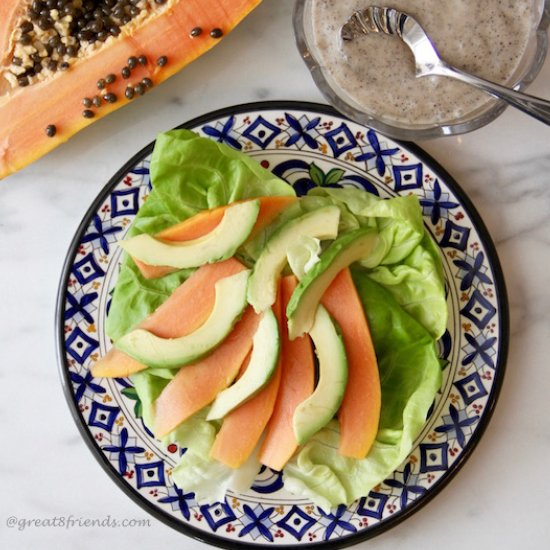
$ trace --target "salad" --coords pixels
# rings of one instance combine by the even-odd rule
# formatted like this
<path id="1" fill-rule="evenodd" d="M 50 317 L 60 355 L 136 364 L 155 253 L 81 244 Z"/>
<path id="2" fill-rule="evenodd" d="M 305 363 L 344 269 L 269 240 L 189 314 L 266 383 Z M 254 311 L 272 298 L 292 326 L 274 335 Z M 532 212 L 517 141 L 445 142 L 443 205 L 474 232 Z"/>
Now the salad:
<path id="1" fill-rule="evenodd" d="M 383 481 L 408 455 L 439 389 L 442 366 L 435 346 L 447 327 L 447 310 L 444 281 L 438 249 L 424 228 L 420 206 L 414 195 L 384 200 L 353 188 L 317 187 L 298 199 L 291 187 L 244 154 L 184 129 L 159 135 L 149 167 L 154 188 L 139 212 L 123 245 L 129 252 L 123 261 L 105 326 L 115 348 L 92 367 L 93 376 L 129 376 L 138 393 L 144 424 L 167 444 L 176 443 L 186 449 L 172 475 L 176 485 L 196 493 L 197 500 L 216 501 L 229 489 L 248 490 L 262 463 L 262 445 L 269 436 L 262 426 L 252 453 L 234 462 L 215 459 L 228 415 L 238 411 L 262 392 L 270 391 L 272 411 L 285 382 L 276 364 L 282 362 L 280 348 L 264 352 L 274 341 L 305 339 L 311 332 L 318 357 L 317 373 L 304 384 L 304 401 L 318 393 L 325 366 L 333 374 L 334 355 L 326 362 L 320 355 L 324 340 L 345 341 L 345 332 L 328 315 L 322 332 L 319 311 L 324 309 L 306 291 L 327 272 L 340 266 L 349 276 L 367 322 L 374 349 L 380 400 L 375 432 L 364 457 L 341 452 L 341 421 L 337 413 L 343 399 L 325 394 L 317 401 L 332 404 L 323 415 L 311 413 L 305 424 L 311 428 L 311 416 L 318 423 L 295 442 L 295 451 L 283 462 L 284 489 L 326 507 L 352 502 Z M 191 375 L 200 367 L 204 377 L 229 366 L 227 347 L 238 340 L 236 334 L 255 342 L 231 356 L 235 366 L 225 388 L 215 392 L 219 395 L 232 389 L 220 406 L 215 394 L 205 406 L 177 424 L 159 422 L 179 407 L 167 397 L 196 393 L 206 380 Z M 304 219 L 315 218 L 321 211 L 324 219 L 336 214 L 334 227 L 293 233 L 292 245 L 284 244 L 284 264 L 273 297 L 268 299 L 271 279 L 258 276 L 266 256 L 286 227 L 305 227 Z M 170 240 L 180 230 L 209 252 L 194 266 L 195 251 L 176 251 L 187 259 L 172 263 Z M 162 318 L 168 328 L 175 308 L 193 302 L 176 321 L 179 332 L 161 331 L 150 342 L 142 344 Z M 199 332 L 201 324 L 208 326 L 209 342 L 217 334 L 214 344 L 191 349 L 185 334 Z M 360 255 L 348 255 L 349 264 L 336 262 L 351 244 L 370 242 Z M 270 374 L 252 385 L 247 379 L 269 362 Z M 300 322 L 301 303 L 310 300 L 311 324 Z M 221 450 L 226 458 L 238 445 L 230 439 Z M 279 332 L 266 320 L 268 308 L 279 323 Z M 212 318 L 216 306 L 227 314 L 224 322 Z M 298 328 L 286 334 L 289 311 Z M 231 225 L 229 213 L 239 208 L 238 223 Z M 204 284 L 211 284 L 210 298 L 202 300 Z M 156 245 L 150 240 L 168 244 L 168 250 L 158 251 Z M 128 249 L 131 242 L 143 241 L 138 251 Z M 286 284 L 288 296 L 283 308 L 280 301 Z M 292 306 L 293 295 L 309 296 Z M 177 380 L 183 376 L 190 381 L 185 388 Z M 349 345 L 336 347 L 350 356 Z M 219 243 L 234 240 L 222 251 Z M 334 280 L 334 273 L 327 280 L 324 289 Z M 206 237 L 219 227 L 214 239 Z M 138 258 L 145 247 L 148 255 Z M 163 349 L 169 340 L 171 351 Z"/>

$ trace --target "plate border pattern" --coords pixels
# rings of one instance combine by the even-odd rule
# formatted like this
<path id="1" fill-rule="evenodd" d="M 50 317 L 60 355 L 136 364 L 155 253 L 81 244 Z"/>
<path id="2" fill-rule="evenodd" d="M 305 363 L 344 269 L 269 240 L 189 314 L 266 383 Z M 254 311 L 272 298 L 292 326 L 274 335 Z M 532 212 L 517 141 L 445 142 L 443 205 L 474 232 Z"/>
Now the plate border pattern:
<path id="1" fill-rule="evenodd" d="M 500 315 L 498 329 L 498 351 L 499 363 L 483 413 L 480 417 L 473 434 L 449 469 L 431 485 L 430 490 L 389 517 L 367 529 L 362 529 L 350 535 L 324 541 L 306 543 L 307 548 L 340 548 L 361 542 L 386 531 L 409 517 L 428 503 L 456 476 L 479 442 L 492 416 L 503 383 L 508 352 L 509 332 L 509 309 L 504 279 L 496 251 L 487 229 L 469 198 L 448 172 L 418 146 L 412 143 L 391 140 L 429 165 L 431 171 L 451 189 L 467 212 L 482 242 L 492 269 L 494 287 L 500 291 L 495 297 Z M 259 542 L 253 543 L 225 538 L 184 523 L 162 510 L 133 489 L 120 475 L 109 460 L 90 431 L 76 401 L 67 363 L 63 313 L 66 306 L 66 289 L 72 272 L 76 251 L 93 214 L 106 199 L 114 187 L 138 162 L 151 153 L 154 141 L 137 153 L 109 180 L 87 211 L 73 238 L 65 261 L 58 291 L 56 314 L 56 339 L 59 370 L 65 396 L 78 429 L 89 448 L 111 478 L 135 502 L 156 518 L 173 528 L 204 543 L 232 549 L 262 546 Z M 256 111 L 281 110 L 307 111 L 348 120 L 342 115 L 327 105 L 306 102 L 286 101 L 270 101 L 243 104 L 213 111 L 182 124 L 179 128 L 195 128 L 216 119 Z M 304 544 L 282 544 L 286 548 L 299 548 Z"/>

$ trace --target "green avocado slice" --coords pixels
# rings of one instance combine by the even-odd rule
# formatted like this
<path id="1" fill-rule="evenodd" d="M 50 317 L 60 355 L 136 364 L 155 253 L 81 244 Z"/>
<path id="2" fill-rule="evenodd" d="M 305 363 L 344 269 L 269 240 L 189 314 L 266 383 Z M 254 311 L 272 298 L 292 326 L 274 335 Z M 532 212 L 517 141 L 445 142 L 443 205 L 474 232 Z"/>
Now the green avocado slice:
<path id="1" fill-rule="evenodd" d="M 250 279 L 248 291 L 248 301 L 258 313 L 272 306 L 276 299 L 278 279 L 287 262 L 287 249 L 301 236 L 314 237 L 320 239 L 334 239 L 337 235 L 340 216 L 340 211 L 338 207 L 332 205 L 316 209 L 285 223 L 273 233 L 267 242 L 255 265 Z"/>
<path id="2" fill-rule="evenodd" d="M 233 385 L 219 393 L 212 405 L 206 420 L 221 419 L 234 409 L 252 397 L 268 383 L 275 371 L 279 359 L 281 344 L 278 323 L 272 309 L 268 309 L 263 314 L 253 339 L 253 347 L 249 363 L 242 377 L 237 380 Z"/>
<path id="3" fill-rule="evenodd" d="M 337 412 L 343 398 L 347 383 L 348 375 L 348 364 L 343 340 L 337 329 L 335 323 L 323 306 L 319 306 L 310 332 L 319 362 L 319 380 L 313 393 L 295 409 L 293 417 L 293 429 L 298 443 L 303 446 L 312 436 L 329 423 Z"/>
<path id="4" fill-rule="evenodd" d="M 245 270 L 236 274 L 218 281 L 215 286 L 215 301 L 213 309 L 208 319 L 195 331 L 187 335 L 176 338 L 161 338 L 144 329 L 137 329 L 122 337 L 115 343 L 115 347 L 143 364 L 156 369 L 180 367 L 192 363 L 207 354 L 220 344 L 230 332 L 235 324 L 241 316 L 247 304 L 246 299 L 246 291 L 250 270 Z"/>
<path id="5" fill-rule="evenodd" d="M 303 277 L 293 293 L 287 307 L 286 313 L 288 321 L 289 338 L 292 340 L 302 335 L 310 330 L 314 323 L 317 307 L 321 300 L 322 296 L 332 281 L 340 271 L 354 262 L 367 257 L 374 249 L 378 241 L 378 234 L 372 228 L 362 228 L 342 235 L 332 243 L 321 255 L 319 260 Z"/>
<path id="6" fill-rule="evenodd" d="M 260 206 L 260 201 L 256 199 L 229 206 L 219 224 L 207 234 L 196 239 L 180 242 L 164 241 L 153 237 L 147 234 L 142 234 L 121 242 L 120 246 L 134 258 L 152 266 L 167 266 L 181 269 L 198 267 L 205 264 L 224 260 L 233 256 L 240 245 L 244 243 L 250 234 L 256 222 Z"/>

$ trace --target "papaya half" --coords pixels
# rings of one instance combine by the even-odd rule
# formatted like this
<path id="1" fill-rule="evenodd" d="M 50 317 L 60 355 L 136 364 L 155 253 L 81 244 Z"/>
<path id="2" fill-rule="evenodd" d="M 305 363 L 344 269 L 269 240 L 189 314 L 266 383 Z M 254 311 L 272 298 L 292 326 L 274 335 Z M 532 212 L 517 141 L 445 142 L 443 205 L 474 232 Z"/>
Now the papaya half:
<path id="1" fill-rule="evenodd" d="M 91 123 L 143 95 L 149 88 L 162 82 L 215 45 L 237 25 L 262 0 L 0 0 L 0 179 L 22 168 L 51 150 Z"/>

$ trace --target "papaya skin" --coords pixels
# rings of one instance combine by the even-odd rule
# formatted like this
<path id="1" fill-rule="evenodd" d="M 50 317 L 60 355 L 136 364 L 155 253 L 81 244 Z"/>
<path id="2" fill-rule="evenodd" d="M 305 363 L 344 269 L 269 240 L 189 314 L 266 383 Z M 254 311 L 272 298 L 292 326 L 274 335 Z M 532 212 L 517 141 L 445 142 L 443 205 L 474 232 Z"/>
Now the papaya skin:
<path id="1" fill-rule="evenodd" d="M 0 179 L 22 168 L 50 151 L 90 124 L 135 99 L 129 100 L 124 96 L 127 85 L 136 84 L 147 76 L 155 86 L 176 73 L 189 63 L 220 42 L 220 38 L 212 38 L 207 31 L 196 37 L 190 37 L 190 30 L 197 26 L 207 30 L 217 27 L 226 35 L 251 11 L 262 1 L 260 0 L 180 0 L 142 24 L 126 29 L 117 37 L 85 58 L 77 60 L 67 71 L 55 73 L 53 77 L 26 87 L 19 87 L 0 97 Z M 115 103 L 104 102 L 101 107 L 92 109 L 96 115 L 92 118 L 84 118 L 82 99 L 99 93 L 95 82 L 110 73 L 117 75 L 117 79 L 104 90 L 118 96 Z M 16 10 L 14 0 L 2 0 L 0 11 L 0 48 L 5 48 L 8 41 L 5 21 L 12 21 Z M 149 62 L 144 66 L 138 65 L 127 80 L 119 75 L 131 55 L 145 55 Z M 47 137 L 45 130 L 48 125 L 55 125 L 57 130 L 55 137 Z M 167 64 L 161 68 L 155 63 L 160 56 L 167 56 Z M 0 60 L 5 57 L 5 50 L 0 50 Z M 173 40 L 166 40 L 167 36 L 178 37 Z"/>

